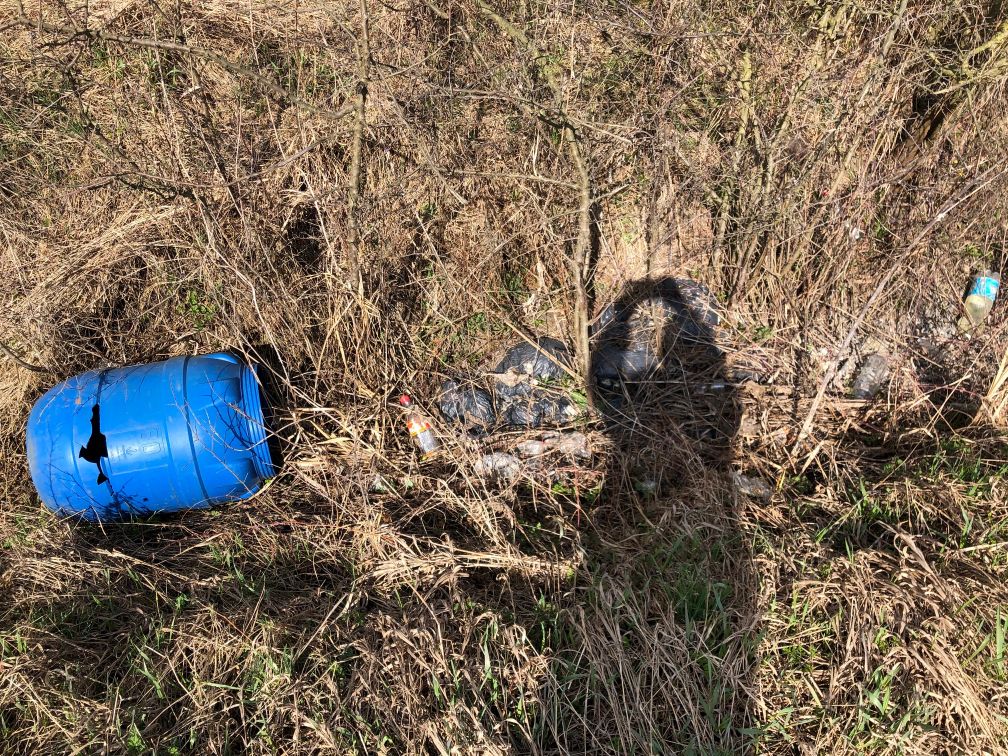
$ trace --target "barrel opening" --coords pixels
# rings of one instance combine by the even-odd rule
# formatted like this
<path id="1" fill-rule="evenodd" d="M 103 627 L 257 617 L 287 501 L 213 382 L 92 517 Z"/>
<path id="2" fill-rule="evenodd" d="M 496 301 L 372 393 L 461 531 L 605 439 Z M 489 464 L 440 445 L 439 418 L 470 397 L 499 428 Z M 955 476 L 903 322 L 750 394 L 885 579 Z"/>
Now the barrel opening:
<path id="1" fill-rule="evenodd" d="M 108 457 L 107 439 L 100 429 L 100 405 L 96 404 L 92 408 L 92 412 L 90 421 L 91 427 L 91 434 L 86 444 L 80 448 L 79 458 L 96 465 L 98 472 L 96 483 L 100 485 L 108 480 L 102 469 L 101 459 Z"/>
<path id="2" fill-rule="evenodd" d="M 293 401 L 289 382 L 284 379 L 286 372 L 281 356 L 271 344 L 259 344 L 252 348 L 251 352 L 258 367 L 256 374 L 258 380 L 257 391 L 260 401 L 266 433 L 266 445 L 273 471 L 283 466 L 286 450 L 292 446 L 294 440 L 283 433 L 291 424 L 285 421 L 288 415 L 286 408 L 290 407 Z"/>

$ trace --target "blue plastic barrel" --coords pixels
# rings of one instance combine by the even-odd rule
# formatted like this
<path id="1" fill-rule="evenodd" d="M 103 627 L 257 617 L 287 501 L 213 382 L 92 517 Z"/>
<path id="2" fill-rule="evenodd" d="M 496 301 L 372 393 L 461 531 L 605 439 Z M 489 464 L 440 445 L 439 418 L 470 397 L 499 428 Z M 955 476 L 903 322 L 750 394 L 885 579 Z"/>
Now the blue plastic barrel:
<path id="1" fill-rule="evenodd" d="M 84 373 L 58 384 L 38 400 L 30 414 L 27 430 L 27 451 L 31 477 L 44 504 L 57 513 L 105 522 L 159 512 L 176 511 L 243 499 L 255 493 L 273 472 L 255 368 L 226 353 L 177 358 L 162 362 Z"/>

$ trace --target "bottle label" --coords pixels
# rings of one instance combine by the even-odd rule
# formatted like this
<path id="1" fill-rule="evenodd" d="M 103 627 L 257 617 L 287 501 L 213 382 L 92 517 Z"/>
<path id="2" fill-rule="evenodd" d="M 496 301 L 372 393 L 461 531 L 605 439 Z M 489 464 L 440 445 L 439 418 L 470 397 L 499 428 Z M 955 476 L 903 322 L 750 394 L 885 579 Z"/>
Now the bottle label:
<path id="1" fill-rule="evenodd" d="M 407 428 L 410 435 L 414 437 L 426 431 L 431 430 L 431 426 L 429 422 L 417 417 L 410 417 L 407 421 Z"/>
<path id="2" fill-rule="evenodd" d="M 995 301 L 999 290 L 999 280 L 993 277 L 980 275 L 974 278 L 969 289 L 967 296 L 979 296 L 991 301 Z"/>

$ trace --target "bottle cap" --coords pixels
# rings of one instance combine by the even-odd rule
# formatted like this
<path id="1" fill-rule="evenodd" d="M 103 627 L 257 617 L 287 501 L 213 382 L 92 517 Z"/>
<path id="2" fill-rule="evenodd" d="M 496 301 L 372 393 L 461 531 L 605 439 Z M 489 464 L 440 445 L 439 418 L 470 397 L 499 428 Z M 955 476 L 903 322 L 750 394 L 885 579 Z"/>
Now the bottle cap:
<path id="1" fill-rule="evenodd" d="M 399 396 L 398 403 L 403 407 L 408 407 L 412 406 L 412 400 L 409 395 L 405 393 Z"/>

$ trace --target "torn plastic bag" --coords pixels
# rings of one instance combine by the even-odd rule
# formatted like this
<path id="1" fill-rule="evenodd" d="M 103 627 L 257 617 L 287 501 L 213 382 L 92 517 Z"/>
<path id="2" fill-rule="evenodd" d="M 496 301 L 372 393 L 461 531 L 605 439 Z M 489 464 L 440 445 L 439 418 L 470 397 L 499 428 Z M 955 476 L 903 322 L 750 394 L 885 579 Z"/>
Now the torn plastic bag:
<path id="1" fill-rule="evenodd" d="M 445 418 L 464 427 L 471 432 L 483 433 L 498 425 L 520 428 L 559 426 L 568 424 L 580 414 L 577 406 L 558 384 L 568 378 L 572 362 L 570 350 L 560 340 L 540 336 L 533 342 L 521 341 L 506 352 L 490 377 L 492 381 L 492 394 L 477 386 L 450 379 L 442 385 L 439 407 Z"/>
<path id="2" fill-rule="evenodd" d="M 499 416 L 506 426 L 523 428 L 567 425 L 578 416 L 579 411 L 573 400 L 556 384 L 570 377 L 571 353 L 561 341 L 547 337 L 539 337 L 534 344 L 523 341 L 508 350 L 496 368 L 493 387 Z"/>
<path id="3" fill-rule="evenodd" d="M 568 425 L 580 414 L 577 405 L 567 396 L 546 391 L 542 389 L 533 389 L 529 394 L 512 396 L 504 400 L 501 418 L 505 425 L 518 428 L 550 427 Z"/>
<path id="4" fill-rule="evenodd" d="M 567 377 L 572 363 L 571 354 L 567 347 L 559 340 L 548 337 L 539 337 L 534 344 L 523 340 L 508 350 L 494 371 L 499 374 L 512 371 L 532 377 L 540 381 L 557 380 Z"/>

